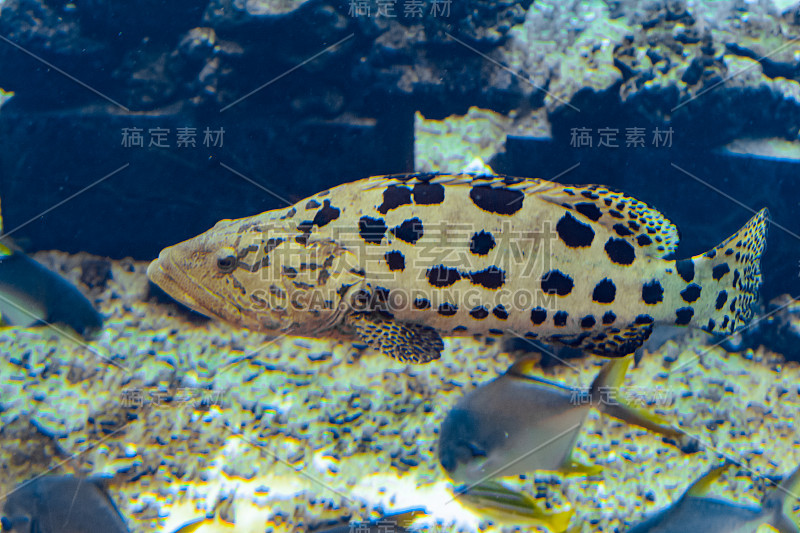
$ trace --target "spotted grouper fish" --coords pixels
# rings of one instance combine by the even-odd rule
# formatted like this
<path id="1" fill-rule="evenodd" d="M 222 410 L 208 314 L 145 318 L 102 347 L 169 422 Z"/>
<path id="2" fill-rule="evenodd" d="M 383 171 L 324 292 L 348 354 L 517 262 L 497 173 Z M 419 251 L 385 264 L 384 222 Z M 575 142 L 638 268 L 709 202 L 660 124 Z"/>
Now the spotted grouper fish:
<path id="1" fill-rule="evenodd" d="M 491 175 L 413 175 L 371 177 L 334 187 L 285 208 L 237 220 L 223 220 L 203 234 L 164 249 L 148 269 L 149 278 L 177 300 L 198 312 L 247 328 L 277 334 L 354 338 L 400 361 L 422 363 L 441 357 L 442 336 L 509 334 L 561 343 L 603 356 L 624 356 L 641 346 L 656 324 L 676 324 L 724 334 L 736 331 L 752 318 L 761 280 L 760 259 L 765 247 L 767 210 L 759 211 L 740 231 L 709 252 L 683 260 L 671 259 L 680 238 L 676 226 L 648 204 L 601 185 L 567 186 L 539 179 L 523 179 Z"/>

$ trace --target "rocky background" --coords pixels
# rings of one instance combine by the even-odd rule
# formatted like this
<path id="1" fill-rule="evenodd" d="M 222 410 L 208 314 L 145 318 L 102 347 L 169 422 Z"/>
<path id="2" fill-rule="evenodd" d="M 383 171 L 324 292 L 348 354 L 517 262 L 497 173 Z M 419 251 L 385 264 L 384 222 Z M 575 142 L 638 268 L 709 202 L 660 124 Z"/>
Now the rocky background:
<path id="1" fill-rule="evenodd" d="M 774 221 L 764 268 L 767 300 L 782 293 L 800 294 L 800 188 L 798 184 L 800 108 L 800 10 L 790 2 L 576 1 L 555 2 L 458 0 L 336 1 L 324 0 L 105 1 L 5 0 L 0 6 L 0 88 L 15 94 L 0 110 L 0 189 L 6 228 L 28 250 L 52 249 L 149 260 L 163 247 L 206 230 L 219 219 L 243 217 L 280 206 L 336 184 L 372 175 L 411 171 L 425 164 L 439 170 L 460 170 L 444 164 L 451 139 L 486 148 L 486 161 L 498 172 L 578 183 L 600 182 L 621 189 L 658 207 L 682 229 L 681 257 L 706 251 L 741 226 L 756 208 L 770 207 Z M 466 114 L 473 108 L 496 117 L 488 133 L 474 132 L 474 120 L 463 120 L 444 135 L 424 136 L 418 124 Z M 726 146 L 751 138 L 756 144 L 736 155 Z M 782 143 L 781 159 L 758 156 L 775 143 Z M 137 128 L 143 145 L 131 144 Z M 40 214 L 76 194 L 44 217 Z"/>

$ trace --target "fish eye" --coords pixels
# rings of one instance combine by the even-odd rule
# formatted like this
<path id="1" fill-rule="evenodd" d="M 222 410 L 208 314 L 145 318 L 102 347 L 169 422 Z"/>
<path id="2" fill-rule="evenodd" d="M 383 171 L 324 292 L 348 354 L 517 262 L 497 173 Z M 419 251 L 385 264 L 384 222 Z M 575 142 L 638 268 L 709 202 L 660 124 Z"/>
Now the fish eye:
<path id="1" fill-rule="evenodd" d="M 224 248 L 217 253 L 217 267 L 220 272 L 225 273 L 231 273 L 236 267 L 238 262 L 236 256 L 231 248 Z"/>

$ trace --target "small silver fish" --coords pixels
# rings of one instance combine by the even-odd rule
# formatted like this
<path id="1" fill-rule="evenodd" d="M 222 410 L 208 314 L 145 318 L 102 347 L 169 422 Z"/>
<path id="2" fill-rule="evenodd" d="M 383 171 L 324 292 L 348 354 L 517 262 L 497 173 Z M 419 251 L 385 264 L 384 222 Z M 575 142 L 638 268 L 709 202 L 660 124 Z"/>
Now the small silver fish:
<path id="1" fill-rule="evenodd" d="M 800 527 L 790 518 L 792 506 L 797 500 L 797 492 L 800 488 L 800 468 L 796 469 L 780 486 L 765 498 L 761 508 L 756 508 L 739 505 L 707 494 L 710 486 L 729 465 L 724 465 L 711 470 L 690 486 L 677 502 L 627 531 L 627 533 L 682 533 L 686 532 L 719 533 L 756 533 L 761 526 L 769 526 L 780 533 L 799 533 Z"/>
<path id="2" fill-rule="evenodd" d="M 448 414 L 441 426 L 439 446 L 440 463 L 455 482 L 477 483 L 491 478 L 514 475 L 540 470 L 554 470 L 590 473 L 598 472 L 599 468 L 583 465 L 572 459 L 572 451 L 581 426 L 591 408 L 596 406 L 612 416 L 674 438 L 680 438 L 682 433 L 657 416 L 610 397 L 609 392 L 620 390 L 631 356 L 606 362 L 588 391 L 570 387 L 535 376 L 535 360 L 524 359 L 514 364 L 505 374 L 465 395 Z"/>
<path id="3" fill-rule="evenodd" d="M 9 494 L 3 507 L 2 530 L 18 533 L 128 533 L 129 531 L 118 509 L 106 491 L 101 480 L 79 478 L 65 474 L 64 476 L 44 476 L 23 484 Z"/>

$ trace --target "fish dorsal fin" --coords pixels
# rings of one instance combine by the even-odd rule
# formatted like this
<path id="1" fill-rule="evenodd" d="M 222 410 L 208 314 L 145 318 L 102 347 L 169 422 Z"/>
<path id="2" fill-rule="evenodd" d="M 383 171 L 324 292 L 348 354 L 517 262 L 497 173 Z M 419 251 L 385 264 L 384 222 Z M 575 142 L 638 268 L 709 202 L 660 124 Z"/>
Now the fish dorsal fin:
<path id="1" fill-rule="evenodd" d="M 517 361 L 506 371 L 505 375 L 515 378 L 523 379 L 529 382 L 533 382 L 546 388 L 556 389 L 568 392 L 580 392 L 580 389 L 575 389 L 564 384 L 549 380 L 537 374 L 541 374 L 541 367 L 538 366 L 538 362 L 536 358 L 528 357 Z"/>
<path id="2" fill-rule="evenodd" d="M 578 213 L 584 218 L 602 225 L 639 248 L 647 255 L 655 257 L 666 258 L 674 253 L 681 236 L 676 226 L 657 210 L 645 203 L 622 193 L 600 185 L 585 185 L 583 186 L 558 186 L 538 193 L 543 200 L 560 205 Z"/>
<path id="3" fill-rule="evenodd" d="M 684 497 L 704 498 L 708 497 L 711 487 L 732 464 L 731 462 L 727 462 L 719 466 L 713 468 L 693 483 L 685 492 Z"/>
<path id="4" fill-rule="evenodd" d="M 506 373 L 526 378 L 534 378 L 538 379 L 537 373 L 541 374 L 541 369 L 537 367 L 538 362 L 536 358 L 530 357 L 526 357 L 515 362 L 509 367 Z"/>

